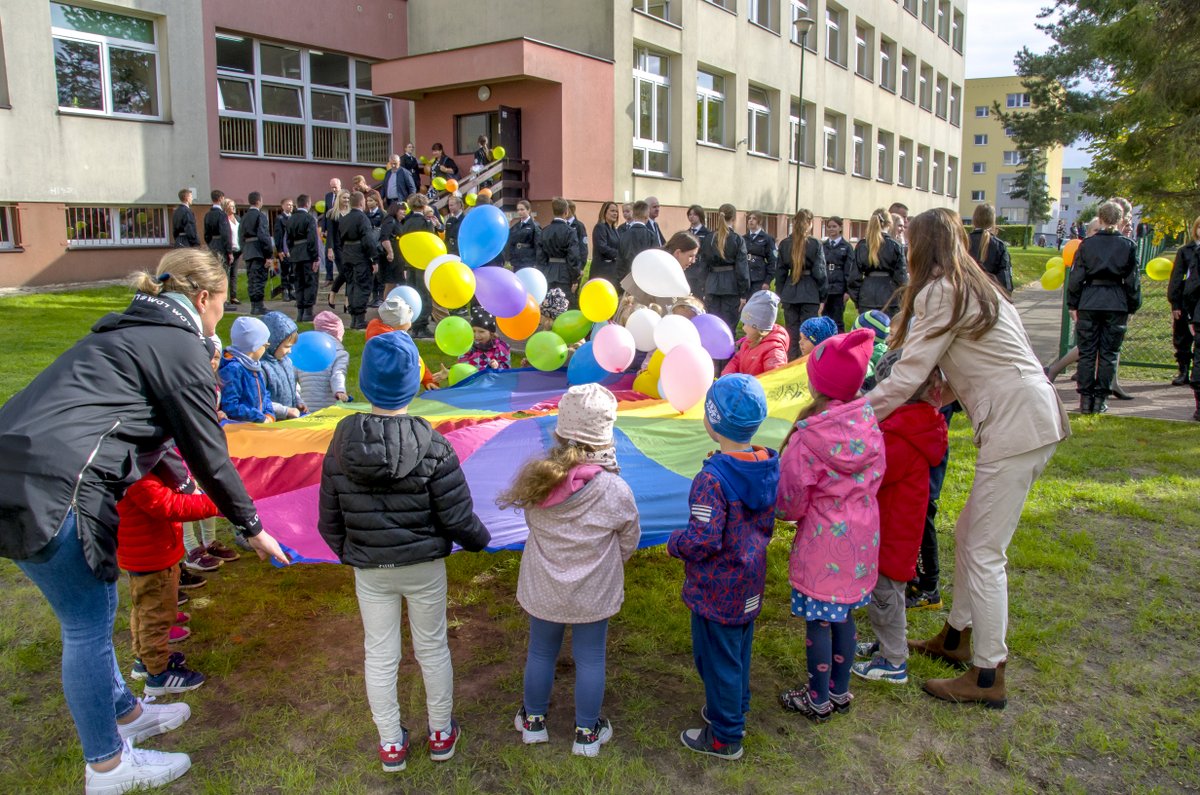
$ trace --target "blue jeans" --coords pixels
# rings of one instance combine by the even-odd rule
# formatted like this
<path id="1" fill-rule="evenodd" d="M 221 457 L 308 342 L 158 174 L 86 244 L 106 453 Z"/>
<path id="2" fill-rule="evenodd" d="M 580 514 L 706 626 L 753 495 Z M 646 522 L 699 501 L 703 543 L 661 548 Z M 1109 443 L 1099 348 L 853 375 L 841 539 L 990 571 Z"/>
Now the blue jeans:
<path id="1" fill-rule="evenodd" d="M 118 600 L 117 584 L 98 580 L 86 563 L 78 536 L 74 511 L 69 511 L 59 532 L 46 548 L 31 559 L 16 561 L 16 565 L 30 578 L 47 599 L 60 623 L 62 643 L 62 679 L 64 695 L 74 721 L 87 763 L 98 763 L 116 756 L 123 747 L 116 721 L 137 708 L 138 700 L 127 688 L 118 666 L 112 639 Z"/>
<path id="2" fill-rule="evenodd" d="M 598 723 L 603 702 L 606 676 L 606 639 L 608 618 L 597 622 L 572 625 L 572 656 L 576 668 L 575 701 L 577 726 L 591 729 Z M 530 638 L 524 677 L 524 706 L 528 715 L 545 715 L 548 709 L 553 685 L 555 666 L 567 625 L 542 620 L 530 615 Z"/>
<path id="3" fill-rule="evenodd" d="M 692 611 L 691 622 L 694 661 L 705 687 L 706 713 L 716 737 L 721 743 L 741 743 L 744 734 L 745 714 L 750 710 L 750 670 L 754 625 L 753 621 L 743 625 L 724 625 L 704 618 Z"/>

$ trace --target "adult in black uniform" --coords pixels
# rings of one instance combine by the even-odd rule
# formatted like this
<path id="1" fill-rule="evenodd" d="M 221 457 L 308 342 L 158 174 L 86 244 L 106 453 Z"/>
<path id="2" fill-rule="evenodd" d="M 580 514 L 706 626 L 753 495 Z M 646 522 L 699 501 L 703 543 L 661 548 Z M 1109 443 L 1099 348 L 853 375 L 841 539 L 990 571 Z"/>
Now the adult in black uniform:
<path id="1" fill-rule="evenodd" d="M 369 306 L 376 309 L 382 302 L 382 286 L 381 275 L 385 264 L 383 251 L 377 240 L 371 257 L 375 266 L 372 278 L 372 287 Z M 380 193 L 373 188 L 365 192 L 366 202 L 366 215 L 376 233 L 376 238 L 385 218 L 384 207 L 385 203 Z"/>
<path id="2" fill-rule="evenodd" d="M 350 210 L 339 219 L 338 227 L 342 251 L 341 267 L 347 281 L 347 295 L 352 329 L 362 330 L 366 328 L 365 313 L 371 296 L 373 276 L 375 268 L 374 255 L 377 244 L 377 237 L 373 226 L 364 211 L 365 195 L 356 191 L 350 195 Z"/>
<path id="3" fill-rule="evenodd" d="M 231 232 L 226 214 L 222 206 L 225 194 L 219 190 L 212 190 L 211 195 L 213 205 L 203 218 L 204 236 L 204 242 L 221 263 L 223 267 L 228 268 L 232 257 L 232 247 Z"/>
<path id="4" fill-rule="evenodd" d="M 1012 270 L 1011 261 L 1007 245 L 999 237 L 992 234 L 996 219 L 994 208 L 988 204 L 980 204 L 975 208 L 972 218 L 973 229 L 969 236 L 968 251 L 973 260 L 1009 295 L 1013 293 Z"/>
<path id="5" fill-rule="evenodd" d="M 269 222 L 266 213 L 262 212 L 262 197 L 260 192 L 254 191 L 247 196 L 250 206 L 240 222 L 239 233 L 241 241 L 241 249 L 246 263 L 248 276 L 248 290 L 251 303 L 251 314 L 260 315 L 267 313 L 264 302 L 268 274 L 265 261 L 273 255 L 273 241 L 269 231 Z"/>
<path id="6" fill-rule="evenodd" d="M 448 254 L 459 255 L 458 238 L 459 228 L 464 218 L 463 200 L 458 195 L 451 195 L 447 202 L 447 214 L 443 222 L 444 228 L 444 241 L 446 245 Z"/>
<path id="7" fill-rule="evenodd" d="M 908 281 L 906 257 L 899 244 L 887 234 L 891 227 L 891 213 L 881 208 L 873 212 L 869 220 L 866 237 L 858 241 L 850 271 L 847 275 L 848 291 L 860 314 L 873 310 L 880 310 L 894 317 L 899 307 L 899 291 Z"/>
<path id="8" fill-rule="evenodd" d="M 589 244 L 586 227 L 576 216 L 576 204 L 572 201 L 568 200 L 568 215 L 567 219 L 568 223 L 575 231 L 579 240 L 581 268 L 586 265 L 589 260 Z"/>
<path id="9" fill-rule="evenodd" d="M 833 318 L 839 334 L 845 331 L 844 321 L 845 301 L 847 290 L 847 275 L 854 252 L 849 243 L 842 237 L 843 219 L 838 216 L 831 216 L 825 222 L 826 239 L 822 245 L 827 277 L 827 295 L 821 309 L 821 315 Z"/>
<path id="10" fill-rule="evenodd" d="M 63 353 L 0 409 L 0 556 L 11 558 L 46 598 L 62 626 L 62 689 L 82 744 L 87 791 L 119 791 L 166 783 L 188 770 L 188 756 L 131 748 L 134 742 L 181 725 L 191 713 L 183 704 L 154 704 L 134 697 L 118 669 L 112 639 L 118 601 L 117 502 L 132 484 L 154 469 L 179 491 L 195 491 L 186 470 L 163 459 L 176 446 L 190 471 L 235 529 L 260 556 L 288 562 L 277 542 L 262 527 L 256 510 L 232 462 L 218 419 L 211 360 L 215 352 L 207 340 L 222 317 L 227 278 L 223 265 L 203 250 L 181 249 L 165 254 L 154 273 L 137 274 L 137 293 L 128 309 L 102 317 L 88 335 Z"/>
<path id="11" fill-rule="evenodd" d="M 186 188 L 179 191 L 180 205 L 175 208 L 172 218 L 172 240 L 175 248 L 191 248 L 199 245 L 199 238 L 197 234 L 195 215 L 191 209 L 193 197 L 192 191 Z"/>
<path id="12" fill-rule="evenodd" d="M 730 204 L 723 204 L 719 209 L 720 221 L 710 237 L 703 243 L 700 255 L 706 275 L 704 301 L 707 313 L 716 315 L 726 322 L 732 332 L 736 329 L 741 309 L 751 293 L 745 241 L 733 228 L 737 208 Z"/>
<path id="13" fill-rule="evenodd" d="M 543 229 L 537 251 L 537 267 L 545 275 L 548 289 L 560 288 L 574 306 L 574 298 L 583 265 L 581 257 L 578 235 L 568 222 L 569 205 L 566 199 L 557 197 L 552 200 L 552 210 L 555 216 L 549 225 Z"/>
<path id="14" fill-rule="evenodd" d="M 778 267 L 776 240 L 763 229 L 764 214 L 760 211 L 751 211 L 746 215 L 747 232 L 744 236 L 747 250 L 747 260 L 752 292 L 767 289 Z"/>
<path id="15" fill-rule="evenodd" d="M 1190 382 L 1197 395 L 1197 414 L 1192 418 L 1200 421 L 1200 344 L 1195 326 L 1200 325 L 1200 262 L 1200 216 L 1191 227 L 1191 240 L 1177 251 L 1168 286 L 1168 299 L 1172 310 L 1173 328 L 1173 343 L 1180 374 L 1171 383 L 1177 386 L 1185 386 Z"/>
<path id="16" fill-rule="evenodd" d="M 705 214 L 703 208 L 697 204 L 692 204 L 687 211 L 687 217 L 689 225 L 688 231 L 702 244 L 711 235 L 711 231 L 704 223 Z M 691 267 L 685 271 L 692 295 L 702 300 L 704 299 L 704 287 L 705 273 L 703 267 Z"/>
<path id="17" fill-rule="evenodd" d="M 1102 229 L 1080 243 L 1071 269 L 1067 290 L 1067 304 L 1076 323 L 1079 358 L 1076 380 L 1081 414 L 1105 413 L 1120 349 L 1127 327 L 1128 315 L 1137 311 L 1141 303 L 1139 264 L 1134 241 L 1117 231 L 1123 217 L 1120 205 L 1110 201 L 1101 205 L 1096 213 Z"/>
<path id="18" fill-rule="evenodd" d="M 295 297 L 297 308 L 297 322 L 313 321 L 312 309 L 317 295 L 319 275 L 319 255 L 320 243 L 317 232 L 317 220 L 310 210 L 310 196 L 301 193 L 296 200 L 296 210 L 289 218 L 286 227 L 286 235 L 293 268 Z"/>
<path id="19" fill-rule="evenodd" d="M 594 247 L 593 259 L 588 278 L 604 278 L 616 287 L 620 284 L 617 278 L 620 239 L 616 225 L 621 215 L 616 202 L 607 201 L 601 205 L 597 222 L 593 228 L 592 240 Z"/>
<path id="20" fill-rule="evenodd" d="M 632 218 L 623 232 L 618 230 L 619 240 L 617 266 L 617 288 L 631 272 L 632 263 L 636 256 L 645 250 L 658 247 L 657 237 L 648 226 L 648 204 L 644 201 L 638 201 L 633 204 L 631 212 Z"/>
<path id="21" fill-rule="evenodd" d="M 517 220 L 510 228 L 504 255 L 515 271 L 528 267 L 533 267 L 537 265 L 542 230 L 532 218 L 532 207 L 529 201 L 522 199 L 517 204 Z"/>
<path id="22" fill-rule="evenodd" d="M 429 336 L 431 331 L 427 328 L 432 309 L 433 301 L 425 284 L 423 271 L 410 265 L 399 251 L 399 259 L 405 282 L 416 290 L 421 299 L 422 307 L 420 315 L 413 319 L 412 336 Z M 424 195 L 417 193 L 409 197 L 407 203 L 409 211 L 403 218 L 400 225 L 400 237 L 406 234 L 419 231 L 434 232 L 434 223 L 426 214 L 428 200 Z"/>
<path id="23" fill-rule="evenodd" d="M 398 243 L 405 204 L 404 202 L 396 202 L 389 207 L 379 230 L 379 241 L 383 254 L 380 270 L 380 279 L 383 283 L 383 293 L 385 297 L 390 294 L 397 284 L 404 282 L 404 276 L 401 272 L 401 263 Z"/>
<path id="24" fill-rule="evenodd" d="M 289 196 L 281 201 L 281 211 L 277 215 L 274 223 L 273 238 L 276 254 L 278 258 L 281 280 L 281 292 L 285 301 L 294 301 L 293 282 L 293 267 L 286 232 L 286 225 L 294 210 L 294 202 Z M 273 289 L 272 296 L 276 294 Z"/>
<path id="25" fill-rule="evenodd" d="M 817 237 L 812 235 L 813 214 L 807 209 L 800 209 L 793 217 L 792 234 L 780 243 L 778 265 L 775 277 L 775 291 L 779 296 L 784 309 L 785 323 L 790 339 L 788 355 L 789 361 L 799 358 L 800 325 L 807 320 L 817 316 L 827 298 L 827 280 L 828 276 L 823 247 Z M 802 259 L 796 252 L 803 252 Z"/>

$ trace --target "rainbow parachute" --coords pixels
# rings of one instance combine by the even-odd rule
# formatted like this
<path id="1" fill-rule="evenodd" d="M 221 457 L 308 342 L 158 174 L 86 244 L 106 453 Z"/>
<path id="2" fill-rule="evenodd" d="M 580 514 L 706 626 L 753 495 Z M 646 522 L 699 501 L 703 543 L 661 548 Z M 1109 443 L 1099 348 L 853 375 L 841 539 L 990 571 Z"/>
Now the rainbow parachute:
<path id="1" fill-rule="evenodd" d="M 426 418 L 455 447 L 473 496 L 474 510 L 491 532 L 490 550 L 521 549 L 528 532 L 521 511 L 498 509 L 495 496 L 508 486 L 523 461 L 550 448 L 558 400 L 567 388 L 566 371 L 546 373 L 530 369 L 482 372 L 449 389 L 426 392 L 410 405 L 410 413 Z M 246 424 L 226 426 L 231 456 L 256 503 L 264 526 L 278 539 L 296 563 L 338 562 L 316 530 L 319 483 L 323 459 L 339 419 L 367 406 L 361 404 L 327 409 L 300 419 L 264 425 Z M 632 375 L 608 385 L 619 400 L 615 435 L 621 475 L 631 486 L 639 508 L 643 547 L 665 543 L 670 533 L 687 523 L 690 482 L 715 446 L 704 428 L 702 404 L 681 415 L 664 401 L 648 399 L 631 389 Z M 809 400 L 805 370 L 797 363 L 760 376 L 768 397 L 769 417 L 755 437 L 755 443 L 777 448 L 800 407 Z"/>

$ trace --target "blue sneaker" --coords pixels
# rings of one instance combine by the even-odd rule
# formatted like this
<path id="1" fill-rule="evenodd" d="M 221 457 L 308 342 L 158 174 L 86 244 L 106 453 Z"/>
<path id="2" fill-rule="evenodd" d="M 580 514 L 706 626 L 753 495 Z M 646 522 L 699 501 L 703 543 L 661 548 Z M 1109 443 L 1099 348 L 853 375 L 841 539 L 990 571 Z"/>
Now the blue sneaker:
<path id="1" fill-rule="evenodd" d="M 146 676 L 144 694 L 155 696 L 186 692 L 200 687 L 206 680 L 204 675 L 188 668 L 184 665 L 170 665 L 160 674 Z"/>
<path id="2" fill-rule="evenodd" d="M 893 666 L 883 657 L 878 655 L 868 661 L 854 663 L 851 668 L 852 673 L 861 678 L 872 681 L 882 681 L 897 684 L 905 684 L 908 678 L 906 662 L 902 662 L 899 666 Z"/>
<path id="3" fill-rule="evenodd" d="M 875 656 L 879 652 L 880 648 L 878 641 L 861 641 L 856 644 L 855 657 L 869 659 Z"/>
<path id="4" fill-rule="evenodd" d="M 149 675 L 148 670 L 140 658 L 135 658 L 130 674 L 134 680 L 145 680 Z M 168 664 L 168 668 L 173 666 L 178 667 L 182 667 L 185 663 L 185 657 L 184 653 L 178 651 L 169 653 Z"/>

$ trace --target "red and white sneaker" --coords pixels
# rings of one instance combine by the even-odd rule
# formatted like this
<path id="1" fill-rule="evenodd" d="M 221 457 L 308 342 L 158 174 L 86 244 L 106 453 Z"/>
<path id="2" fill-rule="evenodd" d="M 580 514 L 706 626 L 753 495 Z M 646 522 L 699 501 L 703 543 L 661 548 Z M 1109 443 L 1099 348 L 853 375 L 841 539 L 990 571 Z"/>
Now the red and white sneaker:
<path id="1" fill-rule="evenodd" d="M 462 734 L 456 721 L 452 719 L 449 731 L 430 731 L 429 746 L 430 756 L 433 761 L 442 762 L 449 760 L 454 756 L 456 745 Z"/>
<path id="2" fill-rule="evenodd" d="M 406 768 L 406 761 L 409 744 L 409 735 L 407 729 L 402 728 L 402 742 L 381 744 L 379 750 L 380 761 L 384 772 L 400 772 Z"/>
<path id="3" fill-rule="evenodd" d="M 177 611 L 177 614 L 174 623 L 176 625 L 182 625 L 186 624 L 190 621 L 191 617 L 189 613 L 181 611 Z"/>

